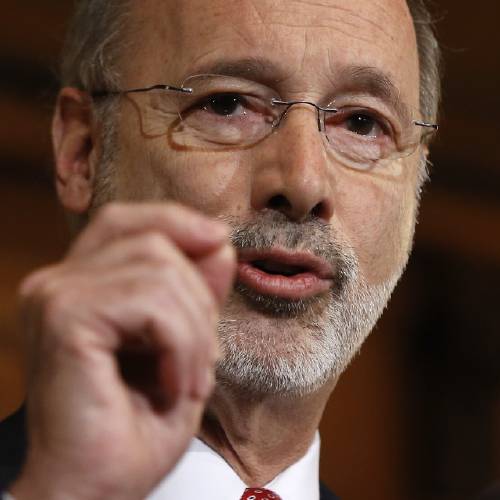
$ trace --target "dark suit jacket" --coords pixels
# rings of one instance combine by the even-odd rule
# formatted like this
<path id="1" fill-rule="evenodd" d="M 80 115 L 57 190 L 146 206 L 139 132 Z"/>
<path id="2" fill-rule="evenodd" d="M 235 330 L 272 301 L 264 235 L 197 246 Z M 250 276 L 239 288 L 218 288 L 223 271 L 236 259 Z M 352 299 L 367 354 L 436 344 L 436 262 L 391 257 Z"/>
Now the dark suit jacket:
<path id="1" fill-rule="evenodd" d="M 19 474 L 25 459 L 25 454 L 27 447 L 27 442 L 25 428 L 25 411 L 23 406 L 21 409 L 0 424 L 0 492 L 5 490 L 8 486 Z"/>
<path id="2" fill-rule="evenodd" d="M 0 492 L 6 490 L 19 474 L 21 470 L 25 457 L 27 446 L 27 441 L 25 427 L 25 412 L 24 407 L 0 424 Z M 320 485 L 320 500 L 340 500 L 333 493 L 329 491 L 322 482 Z"/>

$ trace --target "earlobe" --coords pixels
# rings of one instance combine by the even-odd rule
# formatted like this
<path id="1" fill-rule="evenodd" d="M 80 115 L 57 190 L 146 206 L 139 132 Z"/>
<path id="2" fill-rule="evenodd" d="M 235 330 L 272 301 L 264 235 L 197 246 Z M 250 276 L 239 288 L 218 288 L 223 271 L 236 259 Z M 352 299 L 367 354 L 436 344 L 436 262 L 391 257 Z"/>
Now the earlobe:
<path id="1" fill-rule="evenodd" d="M 74 88 L 63 88 L 59 94 L 53 120 L 52 133 L 55 162 L 56 185 L 59 198 L 64 208 L 71 212 L 80 214 L 88 211 L 92 198 L 92 190 L 95 166 L 95 140 L 93 127 L 91 102 L 87 93 Z"/>

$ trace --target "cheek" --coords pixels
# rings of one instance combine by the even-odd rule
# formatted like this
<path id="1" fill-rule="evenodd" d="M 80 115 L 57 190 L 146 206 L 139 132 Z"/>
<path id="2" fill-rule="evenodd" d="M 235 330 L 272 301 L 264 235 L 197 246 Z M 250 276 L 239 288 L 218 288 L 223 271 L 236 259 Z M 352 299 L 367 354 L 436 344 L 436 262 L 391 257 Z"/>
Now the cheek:
<path id="1" fill-rule="evenodd" d="M 154 176 L 164 187 L 165 195 L 174 197 L 177 201 L 198 209 L 210 215 L 233 214 L 238 211 L 241 200 L 246 199 L 245 177 L 242 173 L 241 162 L 238 153 L 215 154 L 196 152 L 171 153 L 163 162 L 156 162 L 153 168 Z"/>
<path id="2" fill-rule="evenodd" d="M 247 170 L 243 165 L 243 153 L 239 151 L 218 152 L 214 153 L 199 151 L 176 149 L 170 143 L 165 133 L 155 137 L 144 130 L 144 113 L 140 112 L 139 107 L 127 101 L 120 125 L 118 141 L 121 148 L 115 162 L 115 174 L 116 198 L 123 201 L 159 201 L 172 200 L 199 210 L 209 215 L 216 216 L 222 214 L 237 216 L 248 204 L 250 190 Z"/>
<path id="3" fill-rule="evenodd" d="M 374 178 L 370 174 L 348 173 L 338 184 L 336 214 L 343 233 L 354 249 L 358 257 L 362 274 L 370 284 L 379 284 L 399 271 L 406 261 L 413 235 L 416 203 L 411 179 L 383 180 Z"/>
<path id="4" fill-rule="evenodd" d="M 201 152 L 174 151 L 160 140 L 156 140 L 140 150 L 136 148 L 128 153 L 127 198 L 139 199 L 143 201 L 151 201 L 172 200 L 199 210 L 209 215 L 216 216 L 221 214 L 236 215 L 242 210 L 249 195 L 248 183 L 245 177 L 240 154 L 233 152 L 213 154 Z"/>

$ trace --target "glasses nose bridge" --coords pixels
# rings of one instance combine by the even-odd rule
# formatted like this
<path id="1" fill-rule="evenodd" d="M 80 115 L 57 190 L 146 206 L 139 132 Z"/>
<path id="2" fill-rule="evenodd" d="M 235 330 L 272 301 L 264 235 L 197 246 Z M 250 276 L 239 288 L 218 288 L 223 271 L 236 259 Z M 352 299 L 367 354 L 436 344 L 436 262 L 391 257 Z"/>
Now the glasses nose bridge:
<path id="1" fill-rule="evenodd" d="M 324 129 L 324 123 L 322 119 L 324 113 L 323 109 L 314 102 L 302 100 L 284 101 L 274 99 L 272 102 L 273 105 L 285 106 L 285 108 L 280 115 L 274 128 L 278 128 L 281 124 L 283 120 L 287 115 L 291 108 L 296 105 L 307 105 L 313 107 L 316 111 L 317 123 L 318 131 L 323 133 Z"/>

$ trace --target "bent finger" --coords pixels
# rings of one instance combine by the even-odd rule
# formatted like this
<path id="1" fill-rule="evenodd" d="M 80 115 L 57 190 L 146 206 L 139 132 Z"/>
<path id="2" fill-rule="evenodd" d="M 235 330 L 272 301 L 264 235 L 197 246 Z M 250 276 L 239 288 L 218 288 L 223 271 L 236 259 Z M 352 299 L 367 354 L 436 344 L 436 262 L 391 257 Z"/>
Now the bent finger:
<path id="1" fill-rule="evenodd" d="M 82 233 L 70 251 L 69 257 L 83 256 L 100 248 L 108 242 L 128 235 L 145 232 L 158 231 L 170 239 L 186 254 L 191 257 L 201 256 L 212 251 L 228 240 L 228 231 L 225 225 L 221 222 L 210 218 L 182 205 L 170 203 L 112 203 L 102 208 L 96 217 Z"/>

